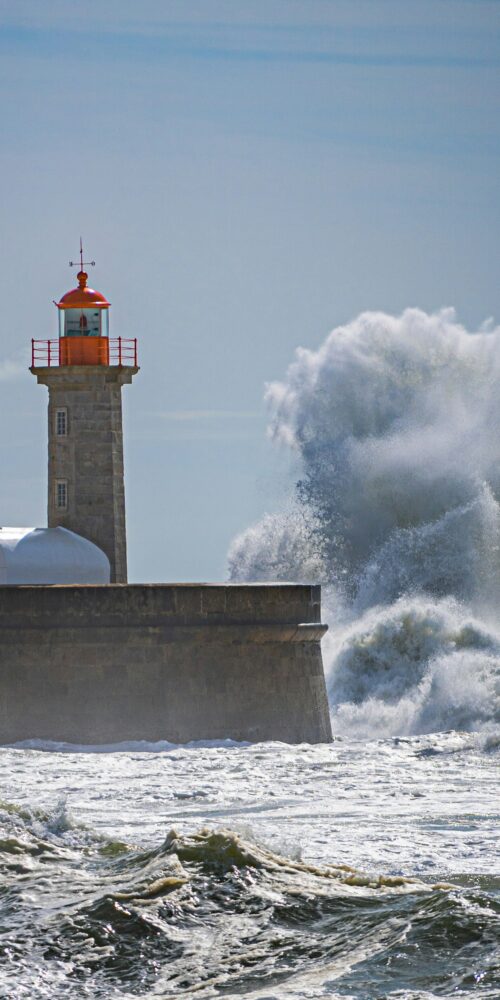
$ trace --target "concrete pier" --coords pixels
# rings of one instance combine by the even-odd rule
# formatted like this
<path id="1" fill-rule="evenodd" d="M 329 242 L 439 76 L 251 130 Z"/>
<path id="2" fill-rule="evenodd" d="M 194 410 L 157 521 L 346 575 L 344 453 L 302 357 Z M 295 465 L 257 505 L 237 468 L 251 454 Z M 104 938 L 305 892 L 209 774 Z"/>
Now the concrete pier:
<path id="1" fill-rule="evenodd" d="M 137 740 L 184 742 L 203 739 L 278 740 L 293 743 L 330 741 L 331 732 L 320 643 L 326 629 L 320 617 L 320 587 L 298 584 L 208 585 L 157 584 L 149 585 L 67 586 L 0 586 L 0 743 L 34 738 L 92 744 Z"/>

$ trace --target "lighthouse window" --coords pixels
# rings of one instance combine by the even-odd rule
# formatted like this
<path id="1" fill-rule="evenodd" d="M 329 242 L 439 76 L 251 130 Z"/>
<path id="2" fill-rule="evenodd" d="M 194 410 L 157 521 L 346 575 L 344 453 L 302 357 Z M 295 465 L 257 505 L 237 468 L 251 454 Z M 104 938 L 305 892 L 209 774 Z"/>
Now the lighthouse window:
<path id="1" fill-rule="evenodd" d="M 55 498 L 56 502 L 56 508 L 66 510 L 68 497 L 67 481 L 65 480 L 56 480 L 56 494 Z"/>
<path id="2" fill-rule="evenodd" d="M 55 430 L 57 436 L 67 436 L 68 432 L 67 408 L 56 409 L 55 420 Z"/>
<path id="3" fill-rule="evenodd" d="M 65 311 L 65 336 L 100 336 L 100 312 L 89 309 L 69 309 Z"/>

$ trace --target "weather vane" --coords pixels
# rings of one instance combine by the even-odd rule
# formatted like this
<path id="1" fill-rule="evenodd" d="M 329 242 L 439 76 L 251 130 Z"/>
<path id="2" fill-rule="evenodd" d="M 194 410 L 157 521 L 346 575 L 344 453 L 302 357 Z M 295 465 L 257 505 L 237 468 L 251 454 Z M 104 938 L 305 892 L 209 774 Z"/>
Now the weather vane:
<path id="1" fill-rule="evenodd" d="M 84 266 L 95 266 L 95 261 L 89 261 L 87 262 L 83 261 L 83 254 L 82 239 L 80 236 L 80 270 L 83 271 Z M 69 267 L 78 266 L 78 262 L 69 261 Z"/>

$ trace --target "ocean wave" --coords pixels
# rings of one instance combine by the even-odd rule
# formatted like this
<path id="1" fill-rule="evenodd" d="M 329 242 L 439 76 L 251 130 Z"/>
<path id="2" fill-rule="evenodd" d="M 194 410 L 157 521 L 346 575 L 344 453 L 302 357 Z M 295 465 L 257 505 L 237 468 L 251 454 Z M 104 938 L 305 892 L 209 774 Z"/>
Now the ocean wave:
<path id="1" fill-rule="evenodd" d="M 336 631 L 329 651 L 330 667 L 328 682 L 335 732 L 369 738 L 455 730 L 476 730 L 500 722 L 500 635 L 471 614 L 458 602 L 452 599 L 436 601 L 424 596 L 401 599 L 390 606 L 373 608 L 344 628 Z"/>
<path id="2" fill-rule="evenodd" d="M 187 835 L 172 830 L 158 847 L 148 850 L 95 836 L 78 846 L 62 843 L 60 852 L 53 852 L 33 830 L 27 818 L 25 852 L 0 844 L 0 876 L 4 899 L 17 899 L 9 920 L 0 931 L 3 960 L 0 970 L 0 988 L 10 1000 L 75 998 L 176 997 L 256 996 L 279 1000 L 285 996 L 333 996 L 336 983 L 344 995 L 367 998 L 404 988 L 417 993 L 433 984 L 441 994 L 474 985 L 477 968 L 481 967 L 481 995 L 487 996 L 498 972 L 490 931 L 500 919 L 491 896 L 475 888 L 459 889 L 448 884 L 431 886 L 417 880 L 364 873 L 338 862 L 319 867 L 281 855 L 228 829 L 203 829 Z M 4 811 L 4 836 L 17 808 Z"/>
<path id="3" fill-rule="evenodd" d="M 449 308 L 431 315 L 411 308 L 398 317 L 368 312 L 331 333 L 317 351 L 299 349 L 284 381 L 268 386 L 272 437 L 292 448 L 303 469 L 293 500 L 281 513 L 270 514 L 235 539 L 228 554 L 231 579 L 312 579 L 326 584 L 325 617 L 331 628 L 324 645 L 335 731 L 368 738 L 383 735 L 491 727 L 498 717 L 500 552 L 500 328 L 468 333 Z"/>

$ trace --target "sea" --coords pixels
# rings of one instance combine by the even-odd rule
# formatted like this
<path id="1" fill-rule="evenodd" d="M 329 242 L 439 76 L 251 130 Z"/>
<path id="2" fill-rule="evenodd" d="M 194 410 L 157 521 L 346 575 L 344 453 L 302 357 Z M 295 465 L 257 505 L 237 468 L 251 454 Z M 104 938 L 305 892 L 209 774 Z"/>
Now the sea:
<path id="1" fill-rule="evenodd" d="M 334 741 L 323 745 L 245 744 L 226 738 L 180 746 L 165 741 L 88 747 L 33 739 L 0 749 L 0 997 L 4 1000 L 250 997 L 261 1000 L 335 998 L 421 1000 L 444 997 L 500 998 L 499 755 L 500 751 L 500 331 L 490 322 L 469 333 L 450 308 L 431 315 L 411 308 L 399 316 L 368 312 L 332 332 L 317 350 L 299 349 L 283 380 L 267 387 L 271 436 L 289 458 L 294 486 L 281 506 L 234 538 L 228 557 L 229 579 L 322 581 L 324 619 L 330 625 L 323 648 Z"/>

